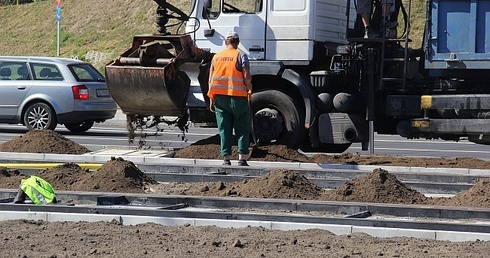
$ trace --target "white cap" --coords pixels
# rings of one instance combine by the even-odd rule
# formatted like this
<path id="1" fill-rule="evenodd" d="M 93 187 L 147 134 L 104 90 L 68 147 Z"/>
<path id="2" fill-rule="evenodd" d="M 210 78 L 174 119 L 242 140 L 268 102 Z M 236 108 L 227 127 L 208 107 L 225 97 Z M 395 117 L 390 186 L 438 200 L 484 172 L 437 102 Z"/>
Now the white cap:
<path id="1" fill-rule="evenodd" d="M 226 39 L 239 39 L 239 35 L 235 32 L 229 32 L 226 37 Z"/>

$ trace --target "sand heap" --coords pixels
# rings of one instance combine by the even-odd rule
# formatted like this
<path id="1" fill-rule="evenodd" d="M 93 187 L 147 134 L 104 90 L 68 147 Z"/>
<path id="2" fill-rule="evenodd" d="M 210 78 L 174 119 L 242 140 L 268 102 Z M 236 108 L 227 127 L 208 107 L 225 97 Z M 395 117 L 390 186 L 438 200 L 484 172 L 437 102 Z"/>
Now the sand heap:
<path id="1" fill-rule="evenodd" d="M 84 170 L 78 165 L 74 163 L 67 163 L 48 169 L 39 171 L 35 174 L 47 181 L 57 190 L 77 191 L 76 190 L 79 181 L 84 178 L 90 173 L 88 170 Z"/>
<path id="2" fill-rule="evenodd" d="M 490 162 L 481 159 L 462 157 L 455 158 L 417 157 L 406 157 L 386 155 L 364 155 L 348 153 L 343 153 L 341 154 L 321 154 L 315 155 L 309 158 L 308 162 L 315 163 L 340 164 L 367 165 L 379 165 L 398 166 L 421 167 L 459 168 L 490 169 Z"/>
<path id="3" fill-rule="evenodd" d="M 30 131 L 23 135 L 14 138 L 9 141 L 0 144 L 0 152 L 11 152 L 34 153 L 70 154 L 82 154 L 90 152 L 87 148 L 51 130 L 33 130 L 35 131 Z"/>
<path id="4" fill-rule="evenodd" d="M 454 168 L 490 169 L 490 162 L 483 160 L 472 158 L 435 158 L 413 157 L 404 157 L 385 155 L 362 155 L 349 153 L 335 154 L 320 154 L 308 157 L 299 152 L 284 145 L 259 145 L 253 152 L 249 160 L 256 161 L 283 162 L 303 162 L 314 163 L 337 164 L 372 165 L 404 166 L 415 167 L 431 167 Z M 219 154 L 220 148 L 220 140 L 219 135 L 215 135 L 208 138 L 200 140 L 189 146 L 175 152 L 174 158 L 209 159 L 223 159 Z M 232 148 L 232 158 L 237 160 L 237 152 L 236 140 L 234 137 Z"/>
<path id="5" fill-rule="evenodd" d="M 250 198 L 269 198 L 292 199 L 317 199 L 323 190 L 318 186 L 312 183 L 303 175 L 298 172 L 286 170 L 287 169 L 276 169 L 265 175 L 249 180 L 245 180 L 241 182 L 230 183 L 226 184 L 222 182 L 218 182 L 206 187 L 201 187 L 200 190 L 201 194 L 205 195 L 220 196 L 234 196 Z"/>
<path id="6" fill-rule="evenodd" d="M 56 190 L 75 191 L 115 192 L 124 193 L 145 193 L 146 189 L 149 184 L 158 184 L 155 180 L 145 174 L 135 166 L 132 162 L 124 160 L 121 158 L 113 158 L 104 164 L 96 171 L 83 170 L 79 165 L 72 163 L 66 163 L 49 169 L 38 171 L 36 174 L 50 183 Z M 18 188 L 21 179 L 29 177 L 17 172 L 5 169 L 1 169 L 0 178 L 0 188 Z"/>
<path id="7" fill-rule="evenodd" d="M 292 171 L 284 169 L 276 169 L 265 175 L 241 183 L 234 186 L 239 196 L 247 197 L 266 198 L 298 199 L 316 199 L 323 191 L 323 189 L 309 181 L 304 175 L 296 171 Z"/>
<path id="8" fill-rule="evenodd" d="M 350 179 L 337 189 L 331 190 L 325 190 L 310 181 L 299 172 L 283 169 L 276 169 L 265 175 L 248 180 L 231 183 L 218 182 L 202 183 L 159 183 L 143 173 L 131 161 L 126 161 L 121 158 L 113 158 L 94 172 L 81 169 L 78 165 L 70 163 L 64 164 L 47 170 L 39 171 L 37 175 L 47 180 L 57 190 L 132 193 L 150 193 L 176 195 L 215 196 L 231 196 L 251 198 L 268 198 L 360 202 L 404 204 L 416 204 L 464 206 L 473 207 L 490 207 L 490 178 L 482 179 L 467 191 L 456 195 L 452 198 L 428 198 L 416 191 L 407 187 L 394 176 L 384 169 L 377 169 L 363 177 Z M 21 179 L 28 177 L 15 170 L 0 169 L 0 188 L 17 189 Z"/>
<path id="9" fill-rule="evenodd" d="M 283 169 L 276 169 L 265 175 L 249 180 L 245 180 L 241 182 L 227 183 L 219 182 L 213 183 L 185 184 L 175 183 L 169 187 L 179 189 L 178 192 L 166 192 L 170 194 L 199 195 L 218 196 L 232 196 L 254 198 L 269 198 L 292 199 L 315 200 L 387 203 L 423 204 L 427 202 L 427 198 L 422 194 L 407 187 L 394 176 L 387 171 L 382 169 L 377 169 L 363 177 L 350 180 L 337 189 L 333 190 L 324 190 L 319 186 L 313 183 L 299 172 Z"/>
<path id="10" fill-rule="evenodd" d="M 473 158 L 455 158 L 451 159 L 443 158 L 401 157 L 386 155 L 362 155 L 347 153 L 339 154 L 320 154 L 309 158 L 296 150 L 287 148 L 285 145 L 261 145 L 253 151 L 249 160 L 258 161 L 281 162 L 304 162 L 315 163 L 338 164 L 377 165 L 405 166 L 418 167 L 435 167 L 458 168 L 490 169 L 490 162 Z M 51 130 L 43 130 L 41 131 L 30 131 L 23 135 L 15 138 L 0 145 L 0 152 L 50 153 L 59 154 L 83 154 L 89 152 L 87 148 L 74 142 Z M 223 159 L 219 154 L 220 139 L 218 134 L 213 136 L 199 141 L 174 153 L 174 157 L 179 158 L 206 159 Z M 238 159 L 237 153 L 236 138 L 233 138 L 232 159 Z"/>
<path id="11" fill-rule="evenodd" d="M 26 177 L 27 176 L 20 174 L 19 170 L 14 170 L 8 169 L 4 167 L 0 167 L 0 188 L 5 188 L 9 189 L 18 188 L 20 184 L 20 180 Z"/>
<path id="12" fill-rule="evenodd" d="M 436 198 L 430 200 L 430 204 L 437 205 L 461 206 L 478 207 L 490 207 L 490 178 L 483 178 L 478 181 L 475 185 L 466 191 L 460 193 L 451 198 Z"/>
<path id="13" fill-rule="evenodd" d="M 114 192 L 141 193 L 145 192 L 148 184 L 155 184 L 158 182 L 146 175 L 131 162 L 120 158 L 111 158 L 111 160 L 102 165 L 102 166 L 93 173 L 89 173 L 78 182 L 75 190 L 80 191 L 91 191 Z"/>
<path id="14" fill-rule="evenodd" d="M 290 149 L 283 145 L 265 145 L 263 146 L 259 146 L 253 151 L 251 146 L 249 150 L 251 154 L 249 160 L 258 161 L 287 162 L 308 162 L 308 157 L 300 153 L 296 150 Z M 214 136 L 204 139 L 198 141 L 189 146 L 175 152 L 174 157 L 177 158 L 206 159 L 223 159 L 220 155 L 220 139 L 219 135 L 214 135 Z M 237 141 L 235 137 L 233 138 L 232 153 L 232 159 L 238 159 L 237 148 Z"/>
<path id="15" fill-rule="evenodd" d="M 375 169 L 372 173 L 360 178 L 355 178 L 350 180 L 337 189 L 324 192 L 321 200 L 338 201 L 347 201 L 361 202 L 384 203 L 415 204 L 425 204 L 427 201 L 427 197 L 413 189 L 408 188 L 393 175 L 387 171 L 382 169 Z"/>

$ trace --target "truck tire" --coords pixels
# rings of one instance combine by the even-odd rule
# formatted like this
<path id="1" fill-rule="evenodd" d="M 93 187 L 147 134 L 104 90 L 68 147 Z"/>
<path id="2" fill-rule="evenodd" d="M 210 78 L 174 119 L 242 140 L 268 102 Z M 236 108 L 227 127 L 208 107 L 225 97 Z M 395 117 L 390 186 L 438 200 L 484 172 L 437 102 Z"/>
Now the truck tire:
<path id="1" fill-rule="evenodd" d="M 304 125 L 303 112 L 300 112 L 298 106 L 294 103 L 292 98 L 280 91 L 274 90 L 265 90 L 253 94 L 251 106 L 252 108 L 254 131 L 259 142 L 260 143 L 277 144 L 286 145 L 290 148 L 298 148 L 300 145 L 303 137 Z"/>
<path id="2" fill-rule="evenodd" d="M 74 133 L 83 133 L 87 131 L 94 125 L 94 121 L 84 121 L 84 122 L 68 124 L 64 124 L 65 127 L 70 131 Z"/>
<path id="3" fill-rule="evenodd" d="M 53 130 L 57 127 L 57 118 L 55 113 L 53 109 L 48 104 L 41 102 L 36 102 L 29 105 L 25 110 L 23 116 L 23 121 L 28 130 L 42 130 L 46 129 Z"/>

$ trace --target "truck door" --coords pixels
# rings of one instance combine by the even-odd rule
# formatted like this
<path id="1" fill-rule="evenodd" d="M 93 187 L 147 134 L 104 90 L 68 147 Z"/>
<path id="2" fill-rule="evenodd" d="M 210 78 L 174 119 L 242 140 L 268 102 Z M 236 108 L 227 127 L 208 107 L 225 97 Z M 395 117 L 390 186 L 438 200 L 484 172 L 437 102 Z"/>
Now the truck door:
<path id="1" fill-rule="evenodd" d="M 250 59 L 254 59 L 259 60 L 264 59 L 265 54 L 266 8 L 267 0 L 243 0 L 239 1 L 221 0 L 204 0 L 197 3 L 196 8 L 193 12 L 199 21 L 191 19 L 186 26 L 186 31 L 192 33 L 196 46 L 210 51 L 216 53 L 224 50 L 224 38 L 230 31 L 234 31 L 238 33 L 240 37 L 240 42 L 239 49 L 248 55 Z"/>

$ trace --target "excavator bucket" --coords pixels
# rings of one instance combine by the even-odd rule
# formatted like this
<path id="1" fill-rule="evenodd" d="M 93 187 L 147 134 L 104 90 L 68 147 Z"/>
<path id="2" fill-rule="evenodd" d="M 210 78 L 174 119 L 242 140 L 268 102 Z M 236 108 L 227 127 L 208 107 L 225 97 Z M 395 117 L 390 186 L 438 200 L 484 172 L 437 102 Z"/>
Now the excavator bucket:
<path id="1" fill-rule="evenodd" d="M 185 72 L 178 69 L 181 63 L 209 61 L 212 56 L 209 52 L 193 47 L 191 37 L 187 35 L 142 35 L 134 37 L 132 47 L 115 60 L 106 65 L 106 79 L 109 92 L 115 101 L 126 115 L 151 116 L 185 116 L 187 108 L 186 103 L 190 85 L 190 80 Z"/>
<path id="2" fill-rule="evenodd" d="M 153 116 L 182 116 L 186 111 L 186 106 L 187 96 L 191 82 L 185 73 L 174 69 L 171 65 L 163 67 L 147 67 L 125 66 L 110 66 L 106 68 L 106 78 L 109 90 L 111 95 L 124 113 L 128 115 Z"/>

